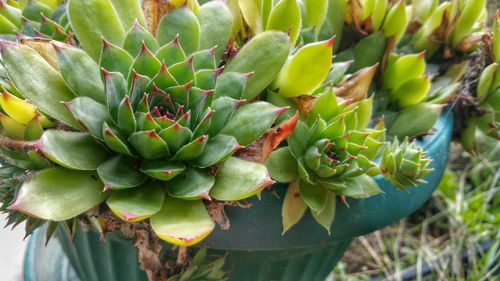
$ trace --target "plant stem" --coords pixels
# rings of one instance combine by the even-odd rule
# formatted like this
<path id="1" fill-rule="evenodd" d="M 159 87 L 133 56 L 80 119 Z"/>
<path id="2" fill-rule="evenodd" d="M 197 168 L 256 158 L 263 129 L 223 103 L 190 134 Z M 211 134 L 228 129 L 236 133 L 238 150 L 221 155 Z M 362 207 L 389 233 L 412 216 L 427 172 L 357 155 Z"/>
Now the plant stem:
<path id="1" fill-rule="evenodd" d="M 30 150 L 35 149 L 35 142 L 31 142 L 19 140 L 16 140 L 0 135 L 0 146 L 5 147 L 16 150 L 26 151 Z"/>

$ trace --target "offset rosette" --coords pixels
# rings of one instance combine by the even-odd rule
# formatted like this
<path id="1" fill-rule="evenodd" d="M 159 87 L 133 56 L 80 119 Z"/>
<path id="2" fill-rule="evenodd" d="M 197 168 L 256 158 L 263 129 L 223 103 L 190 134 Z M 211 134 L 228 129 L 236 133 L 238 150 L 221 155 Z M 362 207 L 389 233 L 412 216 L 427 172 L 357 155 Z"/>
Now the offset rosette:
<path id="1" fill-rule="evenodd" d="M 397 187 L 406 190 L 405 186 L 418 186 L 416 185 L 427 183 L 423 178 L 434 170 L 427 167 L 431 161 L 431 159 L 427 157 L 425 151 L 414 142 L 409 142 L 408 138 L 404 138 L 406 139 L 401 143 L 396 139 L 389 145 L 386 148 L 381 159 L 380 169 L 385 178 Z"/>
<path id="2" fill-rule="evenodd" d="M 263 33 L 248 42 L 226 67 L 222 57 L 230 35 L 231 14 L 222 2 L 204 4 L 194 13 L 186 5 L 170 11 L 159 21 L 155 36 L 145 29 L 140 5 L 128 7 L 125 14 L 120 3 L 103 1 L 103 8 L 96 12 L 88 1 L 75 0 L 68 3 L 73 28 L 83 49 L 51 40 L 39 41 L 38 49 L 29 44 L 1 41 L 2 62 L 6 70 L 10 95 L 6 90 L 0 97 L 0 104 L 5 112 L 0 121 L 17 127 L 4 127 L 2 142 L 9 153 L 8 161 L 16 166 L 37 161 L 37 165 L 21 166 L 35 171 L 29 181 L 24 182 L 11 208 L 42 219 L 61 221 L 80 215 L 105 200 L 110 209 L 121 219 L 132 222 L 148 219 L 157 235 L 163 239 L 179 245 L 193 245 L 211 233 L 215 225 L 202 200 L 216 199 L 223 201 L 241 200 L 256 194 L 274 182 L 263 164 L 234 157 L 235 152 L 261 138 L 286 109 L 263 101 L 251 101 L 277 74 L 289 53 L 289 39 L 285 33 L 271 31 Z M 270 73 L 264 66 L 254 68 L 265 55 L 276 70 Z M 99 34 L 88 27 L 90 17 Z M 38 124 L 38 130 L 33 130 L 31 123 Z M 221 42 L 221 48 L 211 44 Z M 127 32 L 122 27 L 130 25 Z M 218 28 L 211 28 L 216 21 Z M 260 78 L 254 81 L 252 74 Z"/>

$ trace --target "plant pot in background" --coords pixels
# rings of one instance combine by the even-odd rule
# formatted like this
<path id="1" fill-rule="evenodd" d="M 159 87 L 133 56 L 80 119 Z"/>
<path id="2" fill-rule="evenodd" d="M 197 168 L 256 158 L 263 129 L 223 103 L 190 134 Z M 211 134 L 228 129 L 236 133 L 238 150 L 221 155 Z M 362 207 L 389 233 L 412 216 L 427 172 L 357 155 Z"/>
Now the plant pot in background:
<path id="1" fill-rule="evenodd" d="M 451 113 L 445 112 L 436 124 L 434 134 L 423 138 L 419 143 L 433 160 L 430 166 L 435 170 L 425 178 L 429 183 L 413 188 L 409 188 L 409 192 L 404 192 L 394 187 L 381 176 L 374 178 L 385 193 L 365 199 L 348 199 L 350 209 L 338 200 L 335 219 L 330 236 L 312 217 L 309 213 L 296 225 L 282 236 L 281 205 L 286 189 L 285 185 L 277 184 L 272 187 L 281 199 L 276 198 L 271 192 L 263 192 L 260 201 L 255 197 L 251 198 L 252 207 L 248 209 L 233 207 L 226 207 L 226 212 L 230 220 L 231 226 L 229 230 L 217 229 L 198 246 L 209 248 L 208 255 L 219 256 L 228 254 L 225 269 L 229 274 L 229 281 L 321 281 L 325 279 L 348 247 L 353 238 L 375 231 L 393 223 L 415 211 L 429 199 L 440 181 L 446 167 L 452 131 L 453 119 Z M 137 251 L 130 241 L 120 239 L 114 234 L 108 235 L 106 241 L 100 243 L 98 234 L 93 231 L 86 232 L 80 229 L 73 244 L 63 231 L 59 231 L 58 239 L 51 242 L 47 248 L 44 247 L 45 237 L 41 231 L 36 232 L 30 240 L 25 260 L 25 281 L 95 281 L 100 280 L 111 281 L 115 280 L 142 281 L 146 280 L 146 274 L 139 269 Z"/>

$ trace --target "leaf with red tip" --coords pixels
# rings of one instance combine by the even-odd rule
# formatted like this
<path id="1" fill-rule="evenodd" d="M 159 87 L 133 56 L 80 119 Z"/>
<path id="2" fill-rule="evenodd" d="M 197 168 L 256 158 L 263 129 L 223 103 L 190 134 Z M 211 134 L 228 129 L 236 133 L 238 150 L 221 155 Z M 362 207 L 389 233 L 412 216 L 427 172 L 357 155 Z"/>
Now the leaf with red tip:
<path id="1" fill-rule="evenodd" d="M 129 82 L 130 87 L 129 88 L 130 90 L 128 94 L 130 98 L 133 108 L 136 108 L 139 102 L 147 90 L 149 84 L 150 84 L 151 80 L 152 79 L 147 76 L 137 73 L 133 68 L 129 76 Z M 157 70 L 158 72 L 159 68 L 159 66 Z M 155 73 L 153 75 L 157 73 L 155 71 Z"/>
<path id="2" fill-rule="evenodd" d="M 335 215 L 336 207 L 336 197 L 334 193 L 332 192 L 327 192 L 327 198 L 326 203 L 324 209 L 320 212 L 318 213 L 313 211 L 312 214 L 314 219 L 321 225 L 326 229 L 329 235 L 331 234 L 331 227 L 333 223 Z"/>
<path id="3" fill-rule="evenodd" d="M 109 72 L 103 69 L 103 75 L 105 87 L 107 104 L 108 110 L 112 118 L 116 120 L 118 115 L 118 111 L 120 104 L 123 100 L 127 93 L 127 83 L 123 75 L 118 72 Z"/>
<path id="4" fill-rule="evenodd" d="M 172 41 L 168 43 L 163 46 L 157 51 L 156 56 L 157 58 L 168 66 L 184 61 L 186 58 L 186 56 L 179 42 L 178 36 L 176 36 Z"/>
<path id="5" fill-rule="evenodd" d="M 144 161 L 141 167 L 141 171 L 147 175 L 153 178 L 164 181 L 169 181 L 180 174 L 185 171 L 185 167 L 182 163 L 176 162 L 171 162 L 164 160 L 155 160 L 153 161 Z"/>
<path id="6" fill-rule="evenodd" d="M 134 60 L 134 59 L 128 52 L 121 48 L 117 46 L 110 43 L 103 39 L 103 48 L 101 52 L 99 64 L 100 64 L 101 68 L 105 69 L 109 71 L 122 73 L 123 77 L 127 77 Z"/>
<path id="7" fill-rule="evenodd" d="M 127 33 L 123 44 L 123 48 L 127 51 L 135 58 L 141 51 L 141 45 L 144 43 L 146 47 L 154 53 L 158 50 L 159 46 L 155 38 L 143 27 L 136 21 Z"/>
<path id="8" fill-rule="evenodd" d="M 190 201 L 166 197 L 163 206 L 160 212 L 151 217 L 150 220 L 152 227 L 158 237 L 170 243 L 181 246 L 190 246 L 199 242 L 209 235 L 215 227 L 214 223 L 201 200 Z"/>
<path id="9" fill-rule="evenodd" d="M 217 136 L 225 126 L 229 119 L 232 115 L 238 106 L 240 106 L 241 103 L 242 102 L 229 97 L 220 97 L 213 101 L 211 105 L 210 105 L 214 112 L 212 118 L 211 125 L 207 133 L 212 137 Z"/>
<path id="10" fill-rule="evenodd" d="M 214 99 L 222 97 L 230 97 L 237 100 L 241 99 L 245 90 L 246 81 L 247 81 L 251 74 L 244 74 L 233 72 L 224 72 L 218 77 L 215 88 Z"/>
<path id="11" fill-rule="evenodd" d="M 183 61 L 170 66 L 169 69 L 170 72 L 179 84 L 184 84 L 194 80 L 194 71 L 192 63 L 193 58 L 191 56 L 184 61 Z"/>
<path id="12" fill-rule="evenodd" d="M 220 70 L 216 69 L 217 70 L 211 69 L 204 69 L 195 73 L 195 77 L 196 85 L 198 88 L 207 90 L 214 89 L 216 85 L 217 77 L 219 73 Z"/>
<path id="13" fill-rule="evenodd" d="M 138 55 L 134 61 L 132 68 L 139 74 L 152 78 L 159 72 L 161 67 L 161 63 L 148 48 L 145 43 L 142 43 L 141 49 Z"/>
<path id="14" fill-rule="evenodd" d="M 192 116 L 195 120 L 199 120 L 200 121 L 200 123 L 203 118 L 202 114 L 207 107 L 207 102 L 213 92 L 213 91 L 208 90 L 204 90 L 197 87 L 192 87 L 189 92 L 189 109 L 191 110 Z"/>
<path id="15" fill-rule="evenodd" d="M 342 190 L 342 195 L 349 197 L 356 198 L 366 198 L 383 192 L 375 181 L 369 176 L 364 174 L 353 178 L 348 178 L 345 182 L 348 187 Z"/>
<path id="16" fill-rule="evenodd" d="M 117 122 L 118 126 L 123 132 L 127 134 L 131 134 L 135 132 L 136 130 L 137 124 L 132 105 L 130 101 L 128 96 L 125 96 L 125 97 L 118 107 Z"/>
<path id="17" fill-rule="evenodd" d="M 106 195 L 103 191 L 103 185 L 97 178 L 94 172 L 90 172 L 69 170 L 61 167 L 57 167 L 44 170 L 37 172 L 33 178 L 23 184 L 19 191 L 15 200 L 8 208 L 19 211 L 32 216 L 47 220 L 62 221 L 72 218 L 83 213 L 97 205 L 105 199 Z"/>
<path id="18" fill-rule="evenodd" d="M 99 103 L 88 97 L 79 97 L 69 102 L 65 103 L 66 107 L 70 110 L 73 115 L 82 125 L 86 129 L 96 138 L 103 139 L 102 130 L 104 122 L 109 122 L 111 118 L 107 109 L 104 105 Z"/>
<path id="19" fill-rule="evenodd" d="M 231 157 L 222 164 L 216 176 L 216 181 L 210 192 L 210 196 L 219 200 L 241 200 L 252 196 L 260 192 L 268 186 L 274 183 L 274 181 L 270 179 L 266 167 L 261 164 L 240 159 L 235 157 Z"/>
<path id="20" fill-rule="evenodd" d="M 127 155 L 133 156 L 132 148 L 127 144 L 127 139 L 120 131 L 115 128 L 110 127 L 106 122 L 103 125 L 103 131 L 102 133 L 103 139 L 107 147 L 116 152 Z"/>
<path id="21" fill-rule="evenodd" d="M 236 110 L 222 131 L 223 134 L 233 136 L 237 139 L 238 143 L 245 146 L 253 142 L 262 136 L 272 125 L 277 118 L 287 108 L 278 108 L 267 102 L 257 102 L 248 104 Z"/>
<path id="22" fill-rule="evenodd" d="M 166 182 L 167 190 L 168 194 L 173 197 L 182 199 L 186 200 L 203 199 L 210 199 L 209 192 L 213 185 L 215 181 L 215 177 L 208 174 L 208 171 L 191 167 L 187 167 L 183 173 L 167 183 Z"/>
<path id="23" fill-rule="evenodd" d="M 63 131 L 49 130 L 44 132 L 44 133 L 39 141 L 36 145 L 47 157 L 56 163 L 64 167 L 77 170 L 95 170 L 103 162 L 107 159 L 108 155 L 107 151 L 102 146 L 95 142 L 94 138 L 90 134 L 86 133 Z"/>
<path id="24" fill-rule="evenodd" d="M 200 156 L 194 161 L 194 165 L 201 168 L 205 168 L 210 166 L 215 165 L 223 161 L 229 157 L 242 147 L 237 143 L 235 138 L 231 136 L 219 135 L 214 138 L 210 138 L 205 148 Z"/>
<path id="25" fill-rule="evenodd" d="M 153 130 L 149 131 L 145 131 L 137 132 L 131 135 L 128 139 L 130 143 L 137 151 L 140 155 L 146 159 L 158 159 L 166 156 L 170 153 L 167 145 L 159 135 Z"/>
<path id="26" fill-rule="evenodd" d="M 177 152 L 172 159 L 174 160 L 181 161 L 185 161 L 192 160 L 198 157 L 203 151 L 204 150 L 209 138 L 207 135 L 204 135 L 199 137 L 191 142 L 185 145 L 177 151 Z"/>
<path id="27" fill-rule="evenodd" d="M 182 85 L 175 86 L 168 88 L 166 92 L 171 96 L 172 100 L 181 104 L 187 104 L 189 100 L 189 91 L 192 86 L 192 82 L 191 81 L 187 83 Z"/>
<path id="28" fill-rule="evenodd" d="M 280 182 L 290 182 L 298 178 L 298 168 L 297 161 L 292 155 L 289 147 L 282 147 L 272 152 L 269 157 L 265 163 L 266 166 L 272 179 L 276 180 Z"/>
<path id="29" fill-rule="evenodd" d="M 187 128 L 182 126 L 176 123 L 171 126 L 159 132 L 160 137 L 166 142 L 168 146 L 170 151 L 176 152 L 183 146 L 189 142 L 192 138 L 192 132 Z"/>
<path id="30" fill-rule="evenodd" d="M 152 216 L 161 210 L 165 196 L 165 192 L 163 187 L 161 184 L 153 182 L 148 182 L 136 188 L 126 190 L 114 191 L 110 197 L 105 201 L 113 213 L 123 220 L 130 222 L 136 222 L 144 220 Z"/>
<path id="31" fill-rule="evenodd" d="M 193 67 L 195 71 L 197 71 L 205 69 L 214 69 L 217 67 L 214 54 L 215 50 L 214 48 L 210 48 L 212 49 L 207 49 L 199 51 L 193 54 Z"/>
<path id="32" fill-rule="evenodd" d="M 143 131 L 154 130 L 156 131 L 161 129 L 161 128 L 156 122 L 151 113 L 137 112 L 136 111 L 135 116 L 137 123 L 137 130 Z"/>
<path id="33" fill-rule="evenodd" d="M 199 49 L 200 31 L 200 26 L 196 17 L 193 13 L 187 6 L 183 6 L 167 13 L 161 20 L 158 26 L 157 33 L 157 39 L 161 46 L 173 40 L 177 35 L 179 37 L 180 44 L 188 55 L 194 53 Z"/>
<path id="34" fill-rule="evenodd" d="M 169 88 L 174 86 L 178 86 L 178 82 L 176 80 L 169 71 L 165 64 L 162 64 L 162 65 L 159 71 L 154 77 L 152 81 L 158 88 L 164 91 L 165 90 Z"/>
<path id="35" fill-rule="evenodd" d="M 105 105 L 105 98 L 104 89 L 101 78 L 99 65 L 89 56 L 82 50 L 69 45 L 54 42 L 53 44 L 58 58 L 59 69 L 66 83 L 73 92 L 79 96 L 87 96 L 100 103 Z"/>
<path id="36" fill-rule="evenodd" d="M 118 155 L 110 159 L 103 163 L 97 168 L 97 172 L 100 178 L 103 182 L 105 186 L 105 189 L 125 189 L 139 186 L 147 180 L 147 176 L 140 172 L 134 167 L 135 163 L 134 159 L 122 155 Z"/>

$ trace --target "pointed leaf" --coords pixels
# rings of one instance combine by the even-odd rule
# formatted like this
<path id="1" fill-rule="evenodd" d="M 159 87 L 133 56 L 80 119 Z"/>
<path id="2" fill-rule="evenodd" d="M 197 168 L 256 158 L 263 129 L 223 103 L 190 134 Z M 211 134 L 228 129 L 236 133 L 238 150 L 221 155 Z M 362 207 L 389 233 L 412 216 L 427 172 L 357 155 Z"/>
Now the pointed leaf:
<path id="1" fill-rule="evenodd" d="M 158 159 L 167 156 L 169 152 L 167 145 L 155 131 L 151 130 L 152 131 L 145 131 L 137 132 L 131 135 L 128 139 L 130 143 L 137 151 L 140 155 L 146 159 Z"/>
<path id="2" fill-rule="evenodd" d="M 210 192 L 210 196 L 211 196 L 219 200 L 241 200 L 247 198 L 256 194 L 266 187 L 274 183 L 269 177 L 267 170 L 264 165 L 257 163 L 247 161 L 233 157 L 231 157 L 223 163 L 216 176 L 216 180 L 215 184 Z"/>
<path id="3" fill-rule="evenodd" d="M 335 194 L 331 192 L 327 192 L 327 201 L 324 208 L 321 212 L 318 213 L 313 211 L 312 214 L 314 219 L 326 229 L 329 235 L 331 234 L 331 227 L 333 223 L 335 215 L 336 207 L 336 198 Z"/>
<path id="4" fill-rule="evenodd" d="M 137 0 L 110 0 L 110 1 L 118 16 L 122 24 L 123 30 L 128 30 L 132 26 L 135 21 L 144 26 L 146 23 L 143 12 L 141 8 L 141 1 Z"/>
<path id="5" fill-rule="evenodd" d="M 215 225 L 201 200 L 192 201 L 170 198 L 165 198 L 163 207 L 160 212 L 151 217 L 150 220 L 154 232 L 162 239 L 173 244 L 183 246 L 190 246 L 199 242 L 209 235 L 215 227 Z"/>
<path id="6" fill-rule="evenodd" d="M 264 134 L 266 130 L 270 128 L 277 118 L 287 108 L 278 108 L 267 102 L 256 102 L 254 103 L 248 104 L 236 110 L 222 131 L 223 134 L 233 136 L 237 139 L 238 143 L 245 146 L 256 140 Z"/>
<path id="7" fill-rule="evenodd" d="M 207 135 L 203 135 L 189 143 L 185 145 L 177 151 L 178 152 L 174 155 L 173 160 L 180 161 L 186 161 L 196 159 L 203 151 L 208 141 L 208 137 Z"/>
<path id="8" fill-rule="evenodd" d="M 154 161 L 144 161 L 141 167 L 141 172 L 142 172 L 151 177 L 157 179 L 164 181 L 169 181 L 180 174 L 185 171 L 185 166 L 178 162 L 171 162 L 163 160 L 156 160 Z"/>
<path id="9" fill-rule="evenodd" d="M 100 103 L 105 105 L 105 100 L 104 87 L 101 78 L 99 65 L 95 62 L 82 50 L 68 45 L 64 45 L 60 43 L 52 43 L 56 51 L 58 59 L 60 71 L 66 83 L 75 94 L 79 96 L 87 96 Z"/>
<path id="10" fill-rule="evenodd" d="M 49 159 L 62 166 L 67 168 L 79 170 L 95 170 L 103 162 L 107 159 L 108 155 L 105 149 L 100 145 L 96 143 L 91 135 L 87 133 L 49 130 L 44 132 L 41 138 L 36 145 Z"/>
<path id="11" fill-rule="evenodd" d="M 107 70 L 111 72 L 117 72 L 122 73 L 123 77 L 127 77 L 132 65 L 134 59 L 128 52 L 123 49 L 104 40 L 103 41 L 103 48 L 100 57 L 99 63 L 102 68 Z"/>
<path id="12" fill-rule="evenodd" d="M 96 138 L 103 139 L 103 134 L 102 136 L 103 128 L 103 123 L 111 121 L 107 108 L 103 105 L 99 103 L 88 97 L 79 97 L 69 102 L 65 103 L 66 107 L 70 110 L 73 115 L 82 125 L 86 129 Z"/>
<path id="13" fill-rule="evenodd" d="M 100 178 L 104 184 L 106 189 L 123 189 L 135 187 L 139 186 L 147 180 L 147 176 L 140 172 L 138 170 L 135 166 L 134 160 L 130 158 L 120 155 L 118 155 L 110 159 L 103 163 L 97 168 L 97 172 Z"/>
<path id="14" fill-rule="evenodd" d="M 126 36 L 124 41 L 123 48 L 127 51 L 134 57 L 138 55 L 141 50 L 142 41 L 146 45 L 148 49 L 152 51 L 153 53 L 157 51 L 159 47 L 157 42 L 155 38 L 143 27 L 137 22 L 135 22 L 128 32 Z"/>
<path id="15" fill-rule="evenodd" d="M 217 99 L 221 97 L 229 97 L 238 100 L 242 98 L 245 88 L 246 82 L 250 76 L 249 74 L 244 74 L 233 72 L 229 72 L 225 71 L 218 77 L 215 88 L 214 99 Z"/>
<path id="16" fill-rule="evenodd" d="M 130 222 L 136 222 L 144 220 L 159 212 L 163 205 L 165 194 L 163 186 L 157 183 L 152 182 L 148 182 L 139 187 L 131 189 L 125 190 L 114 191 L 110 197 L 105 201 L 113 213 L 123 220 Z"/>
<path id="17" fill-rule="evenodd" d="M 284 234 L 294 225 L 299 222 L 307 210 L 307 206 L 304 201 L 300 193 L 299 188 L 299 181 L 294 181 L 289 184 L 283 203 L 282 208 L 282 212 L 283 234 Z"/>
<path id="18" fill-rule="evenodd" d="M 200 49 L 208 49 L 217 46 L 215 53 L 216 62 L 220 61 L 228 43 L 232 28 L 232 16 L 226 4 L 222 3 L 223 2 L 212 1 L 201 6 L 196 13 L 200 26 Z"/>
<path id="19" fill-rule="evenodd" d="M 157 39 L 159 44 L 162 45 L 166 44 L 172 40 L 179 34 L 179 38 L 180 44 L 185 52 L 189 55 L 199 50 L 200 30 L 200 26 L 196 17 L 188 7 L 183 6 L 168 13 L 162 18 L 158 26 L 157 33 Z"/>
<path id="20" fill-rule="evenodd" d="M 2 62 L 16 88 L 21 92 L 23 96 L 29 100 L 42 111 L 48 115 L 69 125 L 75 128 L 80 128 L 77 122 L 61 102 L 62 101 L 68 101 L 76 97 L 66 85 L 61 75 L 34 50 L 29 47 L 10 43 L 2 43 L 1 50 Z"/>
<path id="21" fill-rule="evenodd" d="M 289 147 L 282 147 L 272 152 L 267 160 L 265 164 L 267 168 L 272 179 L 281 182 L 291 182 L 298 178 L 297 160 L 293 156 L 291 152 Z"/>
<path id="22" fill-rule="evenodd" d="M 97 178 L 93 172 L 76 171 L 58 167 L 40 171 L 29 181 L 23 184 L 14 202 L 9 208 L 43 219 L 59 221 L 69 219 L 81 214 L 95 206 L 104 200 L 106 195 L 102 190 L 104 185 Z"/>
<path id="23" fill-rule="evenodd" d="M 127 138 L 115 128 L 110 127 L 107 123 L 103 123 L 103 131 L 102 133 L 103 139 L 107 147 L 116 152 L 127 155 L 132 156 L 134 155 L 131 148 L 128 144 L 127 142 Z"/>
<path id="24" fill-rule="evenodd" d="M 187 128 L 182 126 L 176 123 L 169 127 L 159 132 L 160 137 L 168 144 L 169 150 L 173 152 L 177 152 L 180 148 L 186 144 L 192 139 L 192 135 L 191 131 Z"/>
<path id="25" fill-rule="evenodd" d="M 299 188 L 302 196 L 305 202 L 309 207 L 313 211 L 318 213 L 322 212 L 326 205 L 327 200 L 327 194 L 328 190 L 323 187 L 319 185 L 314 185 L 307 183 L 303 181 L 300 181 Z"/>
<path id="26" fill-rule="evenodd" d="M 366 175 L 362 175 L 353 178 L 349 178 L 345 180 L 347 188 L 342 191 L 342 195 L 349 197 L 358 198 L 366 198 L 383 192 L 374 180 L 370 176 Z"/>
<path id="27" fill-rule="evenodd" d="M 215 165 L 225 160 L 235 152 L 241 147 L 237 142 L 235 138 L 231 136 L 222 135 L 218 135 L 217 137 L 209 139 L 205 148 L 200 156 L 194 161 L 194 165 L 201 168 L 205 168 L 210 166 Z"/>
<path id="28" fill-rule="evenodd" d="M 168 194 L 173 197 L 187 200 L 202 199 L 210 199 L 209 194 L 210 190 L 213 186 L 215 181 L 215 177 L 208 174 L 209 171 L 195 168 L 187 167 L 185 171 L 174 179 L 170 181 L 166 184 Z"/>
<path id="29" fill-rule="evenodd" d="M 164 45 L 157 51 L 156 56 L 159 60 L 163 62 L 168 66 L 170 66 L 174 64 L 185 60 L 186 56 L 181 46 L 180 45 L 178 36 L 176 36 L 173 40 L 168 43 Z"/>

